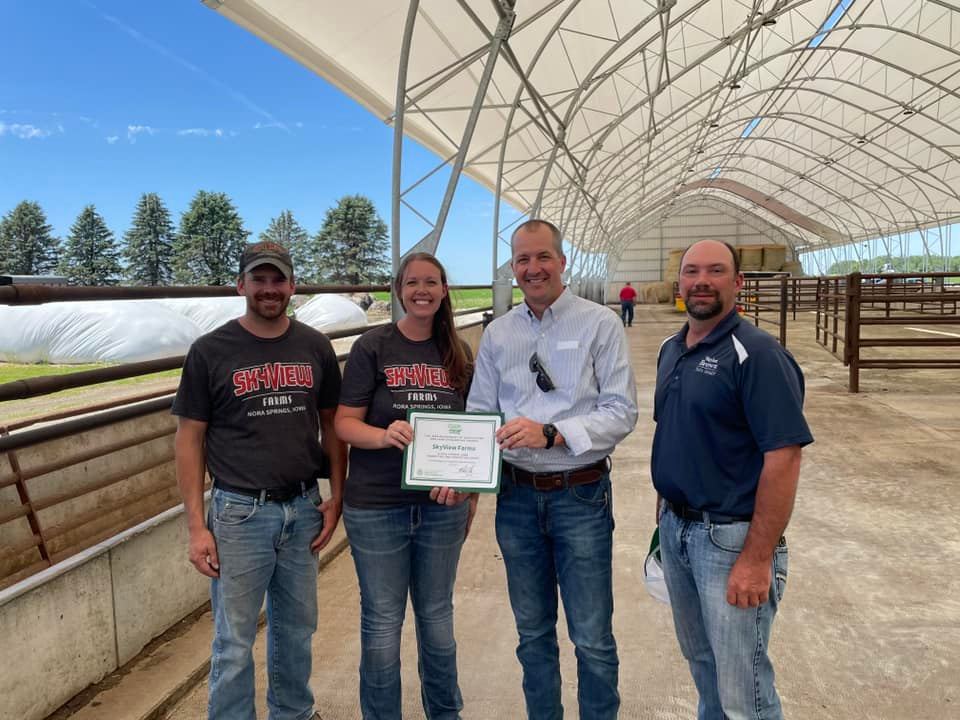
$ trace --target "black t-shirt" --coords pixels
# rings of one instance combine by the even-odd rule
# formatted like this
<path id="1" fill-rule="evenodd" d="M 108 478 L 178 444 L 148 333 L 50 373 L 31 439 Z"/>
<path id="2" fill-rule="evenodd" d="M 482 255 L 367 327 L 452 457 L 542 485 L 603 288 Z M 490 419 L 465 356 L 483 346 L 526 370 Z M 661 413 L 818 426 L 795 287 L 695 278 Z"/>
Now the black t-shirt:
<path id="1" fill-rule="evenodd" d="M 463 411 L 466 395 L 450 387 L 440 351 L 434 339 L 415 341 L 406 338 L 394 323 L 367 332 L 355 341 L 345 367 L 340 403 L 346 406 L 368 408 L 364 420 L 369 425 L 385 429 L 393 420 L 406 419 L 408 409 Z M 355 508 L 380 508 L 429 501 L 429 492 L 401 489 L 403 451 L 395 448 L 371 450 L 351 447 L 348 479 L 345 491 L 345 502 Z"/>
<path id="2" fill-rule="evenodd" d="M 229 484 L 248 489 L 292 487 L 315 480 L 321 471 L 323 460 L 319 439 L 319 410 L 336 407 L 342 375 L 330 341 L 321 333 L 293 319 L 286 333 L 276 338 L 260 338 L 245 330 L 236 319 L 219 328 L 197 339 L 189 350 L 172 410 L 173 414 L 208 423 L 205 442 L 206 463 L 211 476 Z"/>

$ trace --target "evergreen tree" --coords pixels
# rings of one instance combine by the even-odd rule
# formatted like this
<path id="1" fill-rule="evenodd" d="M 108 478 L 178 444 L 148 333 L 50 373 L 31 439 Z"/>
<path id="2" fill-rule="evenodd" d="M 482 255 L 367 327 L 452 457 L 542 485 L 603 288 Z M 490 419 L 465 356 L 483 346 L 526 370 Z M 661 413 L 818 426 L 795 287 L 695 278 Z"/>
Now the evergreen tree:
<path id="1" fill-rule="evenodd" d="M 376 284 L 390 282 L 389 242 L 387 236 L 387 226 L 377 213 L 372 201 L 360 194 L 341 197 L 336 207 L 327 210 L 322 226 L 315 239 L 319 276 L 322 282 L 341 284 Z"/>
<path id="2" fill-rule="evenodd" d="M 189 208 L 181 217 L 180 226 L 174 241 L 174 280 L 179 284 L 222 285 L 235 283 L 238 273 L 239 260 L 249 234 L 230 198 L 224 193 L 201 191 L 194 196 Z"/>
<path id="3" fill-rule="evenodd" d="M 312 283 L 317 280 L 315 249 L 307 231 L 296 221 L 291 211 L 285 210 L 271 220 L 267 229 L 260 234 L 259 240 L 277 242 L 288 249 L 294 264 L 294 273 L 299 282 Z"/>
<path id="4" fill-rule="evenodd" d="M 124 255 L 127 262 L 126 274 L 131 283 L 138 285 L 168 285 L 172 277 L 172 266 L 174 229 L 169 212 L 160 197 L 155 193 L 147 193 L 142 195 L 135 210 L 129 230 L 124 235 L 125 244 Z"/>
<path id="5" fill-rule="evenodd" d="M 38 203 L 24 200 L 0 220 L 0 272 L 19 275 L 36 275 L 49 274 L 55 271 L 60 250 L 58 239 L 52 235 L 52 228 L 47 222 L 45 214 Z"/>
<path id="6" fill-rule="evenodd" d="M 81 212 L 71 228 L 60 263 L 60 273 L 66 276 L 71 283 L 83 285 L 96 285 L 115 284 L 121 271 L 119 260 L 120 254 L 113 235 L 93 205 L 88 205 Z"/>

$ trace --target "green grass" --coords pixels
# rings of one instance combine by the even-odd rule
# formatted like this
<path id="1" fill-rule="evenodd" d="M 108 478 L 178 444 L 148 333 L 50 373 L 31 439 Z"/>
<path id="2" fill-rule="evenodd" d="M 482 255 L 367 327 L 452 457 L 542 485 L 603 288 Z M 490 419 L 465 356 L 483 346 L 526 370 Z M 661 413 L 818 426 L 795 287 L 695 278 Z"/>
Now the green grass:
<path id="1" fill-rule="evenodd" d="M 489 289 L 472 289 L 470 290 L 452 290 L 451 295 L 454 311 L 475 308 L 491 307 L 492 303 L 492 291 Z M 390 293 L 386 292 L 376 292 L 372 294 L 375 299 L 379 301 L 389 302 L 391 297 Z M 518 288 L 514 288 L 513 295 L 514 303 L 522 301 L 522 293 Z"/>
<path id="2" fill-rule="evenodd" d="M 64 364 L 32 363 L 12 363 L 0 362 L 0 384 L 29 378 L 52 375 L 68 374 L 111 367 L 114 363 Z M 127 378 L 106 383 L 122 385 L 136 384 L 147 379 L 155 379 L 167 377 L 179 377 L 180 369 L 174 369 L 137 377 Z"/>

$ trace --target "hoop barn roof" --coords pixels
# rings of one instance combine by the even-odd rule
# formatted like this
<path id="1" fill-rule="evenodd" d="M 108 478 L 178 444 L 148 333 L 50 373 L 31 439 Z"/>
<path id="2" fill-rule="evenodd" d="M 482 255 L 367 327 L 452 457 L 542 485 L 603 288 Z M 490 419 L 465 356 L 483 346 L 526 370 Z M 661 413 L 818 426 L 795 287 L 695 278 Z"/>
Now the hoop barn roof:
<path id="1" fill-rule="evenodd" d="M 496 28 L 513 25 L 486 92 L 464 171 L 494 191 L 502 179 L 502 198 L 520 210 L 559 220 L 582 249 L 608 251 L 629 243 L 635 229 L 652 218 L 670 214 L 680 196 L 719 195 L 798 237 L 798 251 L 940 225 L 960 219 L 960 0 L 517 0 L 510 19 L 510 0 L 421 0 L 417 6 L 405 89 L 405 133 L 446 159 L 455 155 Z M 396 0 L 205 0 L 207 4 L 320 74 L 387 122 L 393 117 L 407 3 Z"/>

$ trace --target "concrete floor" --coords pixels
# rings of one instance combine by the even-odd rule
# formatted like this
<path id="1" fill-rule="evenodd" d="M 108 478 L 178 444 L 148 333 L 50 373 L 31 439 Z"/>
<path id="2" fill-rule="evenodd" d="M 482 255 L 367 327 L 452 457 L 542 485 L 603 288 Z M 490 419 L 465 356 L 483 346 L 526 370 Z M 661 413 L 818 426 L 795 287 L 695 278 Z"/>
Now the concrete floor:
<path id="1" fill-rule="evenodd" d="M 791 550 L 789 582 L 771 644 L 786 716 L 800 719 L 929 720 L 960 717 L 960 492 L 957 469 L 960 465 L 960 373 L 953 371 L 863 371 L 860 396 L 847 394 L 842 364 L 813 342 L 812 315 L 792 323 L 788 344 L 804 368 L 807 380 L 807 416 L 817 441 L 805 451 L 797 506 L 788 533 Z M 696 694 L 675 642 L 669 610 L 645 595 L 640 574 L 654 521 L 649 465 L 654 367 L 659 342 L 679 326 L 683 318 L 666 307 L 638 306 L 635 324 L 628 332 L 639 390 L 641 417 L 636 430 L 618 449 L 614 457 L 616 610 L 615 629 L 621 656 L 622 718 L 663 719 L 695 718 Z M 459 663 L 466 720 L 524 717 L 519 668 L 514 653 L 516 634 L 506 594 L 503 566 L 493 534 L 493 498 L 485 498 L 462 558 L 456 592 Z M 358 719 L 359 600 L 351 557 L 345 551 L 322 571 L 320 578 L 321 627 L 315 638 L 313 686 L 323 720 Z M 408 615 L 403 642 L 404 717 L 421 718 L 412 624 Z M 565 707 L 569 718 L 576 718 L 576 674 L 572 650 L 561 627 Z M 165 715 L 172 720 L 196 720 L 205 717 L 205 681 Z M 258 714 L 266 718 L 262 636 L 257 651 Z"/>

